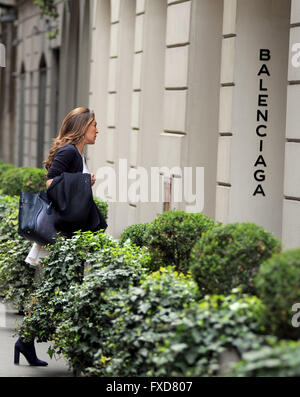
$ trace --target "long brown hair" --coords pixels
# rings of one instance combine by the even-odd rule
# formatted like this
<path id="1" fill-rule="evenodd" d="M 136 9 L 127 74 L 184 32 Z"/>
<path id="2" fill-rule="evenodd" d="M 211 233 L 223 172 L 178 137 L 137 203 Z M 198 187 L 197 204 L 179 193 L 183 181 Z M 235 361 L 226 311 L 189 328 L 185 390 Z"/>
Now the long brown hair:
<path id="1" fill-rule="evenodd" d="M 54 141 L 52 146 L 49 152 L 48 158 L 43 163 L 46 169 L 49 170 L 53 161 L 55 155 L 58 150 L 65 145 L 70 144 L 77 145 L 83 138 L 88 128 L 95 118 L 94 113 L 87 108 L 80 107 L 71 111 L 65 118 L 62 123 L 59 133 L 57 137 Z"/>

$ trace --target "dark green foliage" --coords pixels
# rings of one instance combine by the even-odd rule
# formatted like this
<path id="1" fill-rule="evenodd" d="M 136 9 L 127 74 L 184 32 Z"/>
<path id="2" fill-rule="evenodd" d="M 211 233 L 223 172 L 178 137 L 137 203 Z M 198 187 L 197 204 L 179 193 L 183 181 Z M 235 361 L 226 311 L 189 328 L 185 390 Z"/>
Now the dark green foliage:
<path id="1" fill-rule="evenodd" d="M 258 350 L 249 352 L 243 356 L 243 360 L 233 366 L 230 376 L 239 377 L 300 377 L 300 341 L 276 341 L 269 346 L 265 346 Z"/>
<path id="2" fill-rule="evenodd" d="M 160 345 L 156 345 L 153 355 L 153 365 L 148 374 L 155 376 L 216 376 L 220 368 L 219 355 L 229 349 L 234 350 L 241 356 L 247 351 L 258 348 L 267 343 L 267 339 L 257 334 L 262 331 L 261 322 L 261 317 L 264 313 L 264 308 L 260 300 L 255 297 L 240 294 L 240 290 L 233 290 L 231 294 L 227 296 L 216 295 L 208 296 L 198 303 L 194 302 L 187 306 L 180 312 L 175 324 L 176 328 Z"/>
<path id="3" fill-rule="evenodd" d="M 180 273 L 174 272 L 174 268 L 161 268 L 160 271 L 150 274 L 138 285 L 120 293 L 112 295 L 110 299 L 115 308 L 113 326 L 108 335 L 97 360 L 89 371 L 92 375 L 127 376 L 146 376 L 155 370 L 153 353 L 157 344 L 163 343 L 175 329 L 177 319 L 186 304 L 194 300 L 197 293 L 196 285 L 190 278 Z"/>
<path id="4" fill-rule="evenodd" d="M 15 166 L 11 164 L 5 163 L 0 159 L 1 160 L 0 165 L 0 180 L 1 180 L 3 173 L 4 173 L 9 170 L 11 169 L 15 169 L 16 168 Z M 1 188 L 2 190 L 2 187 Z"/>
<path id="5" fill-rule="evenodd" d="M 94 197 L 94 201 L 96 204 L 101 213 L 107 222 L 108 218 L 108 206 L 107 202 L 105 202 L 101 199 L 97 197 Z"/>
<path id="6" fill-rule="evenodd" d="M 265 319 L 265 323 L 268 329 L 280 337 L 296 338 L 297 340 L 300 336 L 300 328 L 293 327 L 291 321 L 294 314 L 291 307 L 296 303 L 300 303 L 300 249 L 293 249 L 281 253 L 271 258 L 262 264 L 255 280 L 255 284 L 258 295 L 263 301 L 267 308 Z"/>
<path id="7" fill-rule="evenodd" d="M 77 374 L 94 365 L 95 357 L 100 357 L 100 361 L 109 354 L 111 354 L 111 348 L 106 344 L 112 327 L 112 320 L 116 317 L 118 306 L 115 305 L 114 296 L 119 297 L 131 286 L 137 284 L 145 273 L 149 258 L 138 248 L 129 246 L 102 249 L 98 254 L 99 263 L 93 266 L 81 285 L 78 284 L 69 289 L 68 301 L 64 308 L 63 318 L 56 330 L 54 347 L 56 351 L 61 352 L 67 357 L 70 365 Z"/>
<path id="8" fill-rule="evenodd" d="M 280 241 L 261 227 L 251 223 L 235 223 L 223 226 L 219 226 L 207 232 L 195 245 L 191 253 L 191 270 L 194 278 L 197 282 L 202 295 L 209 294 L 226 294 L 230 293 L 231 289 L 241 285 L 244 292 L 255 294 L 254 279 L 260 265 L 274 254 L 280 251 L 281 247 Z"/>
<path id="9" fill-rule="evenodd" d="M 60 320 L 67 302 L 67 297 L 66 293 L 73 285 L 80 284 L 83 279 L 85 267 L 87 268 L 93 264 L 98 251 L 103 248 L 112 248 L 117 246 L 117 243 L 108 235 L 98 232 L 94 233 L 88 232 L 76 232 L 74 236 L 70 239 L 59 237 L 51 248 L 49 255 L 43 259 L 43 278 L 39 287 L 32 296 L 32 300 L 33 304 L 28 307 L 28 314 L 25 318 L 19 332 L 22 337 L 26 340 L 31 340 L 36 337 L 38 341 L 45 341 L 52 340 L 55 333 L 56 327 Z"/>
<path id="10" fill-rule="evenodd" d="M 214 221 L 202 214 L 194 213 L 189 213 L 182 211 L 172 210 L 159 215 L 149 226 L 145 235 L 145 240 L 151 256 L 151 269 L 156 270 L 163 266 L 175 266 L 177 271 L 187 272 L 189 268 L 189 264 L 190 252 L 196 241 L 210 229 L 214 227 Z"/>
<path id="11" fill-rule="evenodd" d="M 131 243 L 136 245 L 137 246 L 142 247 L 147 245 L 147 240 L 146 242 L 145 235 L 149 224 L 147 223 L 143 224 L 139 224 L 131 225 L 126 228 L 125 228 L 120 237 L 119 243 L 122 245 L 129 239 Z"/>
<path id="12" fill-rule="evenodd" d="M 24 262 L 32 244 L 19 236 L 17 232 L 18 222 L 18 197 L 0 196 L 0 292 L 4 299 L 13 303 L 18 310 L 22 311 L 29 295 L 33 292 L 35 287 L 34 282 L 34 269 Z"/>
<path id="13" fill-rule="evenodd" d="M 20 195 L 21 191 L 34 192 L 38 192 L 41 190 L 46 190 L 46 171 L 41 169 L 26 167 L 11 167 L 0 175 L 1 183 L 1 189 L 3 194 L 12 195 Z"/>

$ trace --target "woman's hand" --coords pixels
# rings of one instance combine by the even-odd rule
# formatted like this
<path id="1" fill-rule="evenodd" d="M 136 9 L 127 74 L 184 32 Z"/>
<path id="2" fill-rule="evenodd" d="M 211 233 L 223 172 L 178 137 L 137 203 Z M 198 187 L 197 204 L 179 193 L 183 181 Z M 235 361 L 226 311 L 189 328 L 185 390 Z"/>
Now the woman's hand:
<path id="1" fill-rule="evenodd" d="M 96 180 L 95 175 L 93 174 L 91 174 L 91 186 L 93 186 L 95 184 Z"/>
<path id="2" fill-rule="evenodd" d="M 47 191 L 50 186 L 53 180 L 54 179 L 49 179 L 46 183 L 46 187 Z"/>

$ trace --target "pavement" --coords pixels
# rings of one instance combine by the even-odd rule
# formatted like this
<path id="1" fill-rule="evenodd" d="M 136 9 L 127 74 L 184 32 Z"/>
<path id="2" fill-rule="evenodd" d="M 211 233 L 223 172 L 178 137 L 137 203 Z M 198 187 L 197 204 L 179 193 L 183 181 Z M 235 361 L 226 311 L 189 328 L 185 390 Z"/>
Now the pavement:
<path id="1" fill-rule="evenodd" d="M 73 377 L 73 373 L 68 368 L 67 362 L 62 358 L 53 357 L 51 360 L 47 352 L 50 343 L 35 343 L 37 357 L 49 363 L 47 367 L 36 367 L 30 366 L 22 354 L 20 356 L 20 365 L 14 365 L 14 345 L 18 337 L 13 335 L 15 332 L 17 324 L 22 321 L 22 316 L 18 314 L 16 310 L 8 304 L 0 303 L 0 377 Z"/>

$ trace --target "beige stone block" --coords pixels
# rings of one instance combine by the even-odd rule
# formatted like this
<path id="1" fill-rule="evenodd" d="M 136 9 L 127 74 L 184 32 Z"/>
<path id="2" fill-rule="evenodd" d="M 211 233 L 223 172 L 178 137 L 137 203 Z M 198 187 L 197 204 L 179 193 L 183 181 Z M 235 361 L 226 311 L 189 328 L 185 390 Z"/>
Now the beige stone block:
<path id="1" fill-rule="evenodd" d="M 222 40 L 222 48 L 221 69 L 221 83 L 233 83 L 234 81 L 234 74 L 235 52 L 235 37 L 229 37 L 231 38 L 226 38 Z"/>
<path id="2" fill-rule="evenodd" d="M 188 45 L 183 47 L 168 48 L 166 49 L 165 78 L 165 83 L 166 87 L 187 87 L 188 83 L 188 63 L 189 49 Z"/>
<path id="3" fill-rule="evenodd" d="M 132 95 L 132 105 L 131 124 L 132 128 L 139 128 L 140 124 L 140 104 L 141 92 L 133 92 Z"/>
<path id="4" fill-rule="evenodd" d="M 108 126 L 115 126 L 116 124 L 116 94 L 114 94 L 110 93 L 109 95 L 108 93 L 108 97 L 107 116 L 107 122 Z"/>
<path id="5" fill-rule="evenodd" d="M 190 38 L 189 34 L 190 32 L 191 5 L 191 1 L 187 1 L 189 2 L 180 3 L 172 5 L 168 7 L 167 16 L 167 27 L 166 44 L 171 45 L 189 42 Z"/>
<path id="6" fill-rule="evenodd" d="M 135 52 L 142 51 L 143 49 L 143 44 L 144 26 L 144 14 L 143 14 L 136 17 L 135 26 L 135 44 L 134 46 Z"/>
<path id="7" fill-rule="evenodd" d="M 237 0 L 224 0 L 223 17 L 223 35 L 231 34 L 235 34 L 236 32 L 236 16 Z"/>
<path id="8" fill-rule="evenodd" d="M 291 0 L 291 15 L 290 22 L 291 24 L 295 23 L 299 23 L 300 21 L 300 4 L 299 0 Z"/>
<path id="9" fill-rule="evenodd" d="M 300 114 L 299 110 L 300 98 L 300 85 L 288 85 L 287 90 L 287 106 L 286 129 L 286 138 L 300 139 Z"/>
<path id="10" fill-rule="evenodd" d="M 159 140 L 159 152 L 158 161 L 159 167 L 166 167 L 171 170 L 173 168 L 180 167 L 181 161 L 181 151 L 183 136 L 175 136 L 168 134 L 161 133 Z"/>
<path id="11" fill-rule="evenodd" d="M 139 53 L 134 55 L 134 59 L 133 76 L 133 89 L 141 89 L 141 85 L 142 67 L 143 53 Z"/>
<path id="12" fill-rule="evenodd" d="M 110 55 L 111 57 L 116 56 L 118 56 L 119 52 L 119 24 L 113 24 L 112 26 L 111 24 L 111 28 L 110 47 Z"/>
<path id="13" fill-rule="evenodd" d="M 118 58 L 113 58 L 109 59 L 109 67 L 108 86 L 108 91 L 117 91 L 117 72 Z"/>
<path id="14" fill-rule="evenodd" d="M 299 223 L 300 215 L 300 202 L 292 200 L 283 200 L 283 211 L 282 234 L 282 239 L 283 249 L 287 249 L 298 248 L 300 245 L 300 221 Z"/>
<path id="15" fill-rule="evenodd" d="M 115 137 L 115 133 L 114 129 L 107 129 L 106 138 L 106 143 L 107 147 L 106 156 L 107 156 L 106 160 L 110 161 L 114 161 L 114 151 Z"/>
<path id="16" fill-rule="evenodd" d="M 233 100 L 234 88 L 233 86 L 229 86 L 227 87 L 221 87 L 220 92 L 220 98 L 219 119 L 219 132 L 232 132 L 232 122 Z"/>
<path id="17" fill-rule="evenodd" d="M 166 90 L 164 97 L 164 129 L 170 131 L 174 131 L 185 132 L 186 128 L 186 114 L 187 90 L 180 90 L 176 91 L 172 90 Z"/>
<path id="18" fill-rule="evenodd" d="M 222 186 L 217 186 L 216 191 L 216 205 L 215 220 L 226 224 L 228 221 L 229 202 L 230 194 L 230 187 Z"/>
<path id="19" fill-rule="evenodd" d="M 288 80 L 290 81 L 299 80 L 300 80 L 300 27 L 295 27 L 290 29 L 290 34 L 289 55 Z"/>
<path id="20" fill-rule="evenodd" d="M 232 137 L 230 136 L 221 136 L 220 138 L 219 136 L 218 146 L 218 150 L 217 173 L 217 181 L 220 182 L 226 183 L 230 183 L 230 179 L 231 153 L 231 145 Z"/>
<path id="21" fill-rule="evenodd" d="M 136 11 L 137 15 L 139 13 L 145 12 L 145 6 L 146 0 L 136 0 Z"/>
<path id="22" fill-rule="evenodd" d="M 137 208 L 133 206 L 129 205 L 128 206 L 128 225 L 132 225 L 137 223 Z"/>
<path id="23" fill-rule="evenodd" d="M 300 180 L 299 176 L 300 162 L 300 143 L 288 142 L 286 143 L 285 158 L 285 167 L 284 190 L 284 195 L 288 196 L 300 198 Z"/>
<path id="24" fill-rule="evenodd" d="M 120 0 L 110 0 L 111 4 L 111 23 L 119 21 L 120 17 Z"/>
<path id="25" fill-rule="evenodd" d="M 139 137 L 141 132 L 137 131 L 132 131 L 130 137 L 129 157 L 129 165 L 132 166 L 137 166 L 138 148 Z"/>

